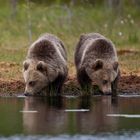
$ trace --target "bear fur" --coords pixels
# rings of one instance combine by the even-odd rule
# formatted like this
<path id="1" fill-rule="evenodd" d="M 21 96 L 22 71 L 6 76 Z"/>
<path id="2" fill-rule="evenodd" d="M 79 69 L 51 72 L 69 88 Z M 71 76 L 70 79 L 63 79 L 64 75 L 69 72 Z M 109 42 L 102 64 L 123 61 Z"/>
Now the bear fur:
<path id="1" fill-rule="evenodd" d="M 81 35 L 80 39 L 77 45 L 75 52 L 75 62 L 77 73 L 77 77 L 78 81 L 82 88 L 91 89 L 90 87 L 97 85 L 98 87 L 101 92 L 101 93 L 108 94 L 116 95 L 117 93 L 117 86 L 119 74 L 119 66 L 118 62 L 117 53 L 114 44 L 108 39 L 98 33 L 91 33 L 87 34 Z"/>
<path id="2" fill-rule="evenodd" d="M 36 95 L 41 94 L 46 95 L 46 91 L 50 93 L 52 89 L 55 93 L 60 93 L 64 82 L 67 76 L 68 71 L 67 64 L 67 57 L 66 50 L 65 50 L 63 42 L 57 37 L 54 35 L 47 33 L 37 39 L 30 47 L 28 51 L 26 59 L 23 63 L 23 75 L 25 82 L 26 85 L 25 90 L 25 94 L 28 95 Z"/>

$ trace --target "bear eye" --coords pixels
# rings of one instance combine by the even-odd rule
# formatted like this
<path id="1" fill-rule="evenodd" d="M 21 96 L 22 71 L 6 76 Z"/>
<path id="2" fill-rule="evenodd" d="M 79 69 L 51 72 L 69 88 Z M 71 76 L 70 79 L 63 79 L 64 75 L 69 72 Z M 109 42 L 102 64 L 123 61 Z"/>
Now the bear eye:
<path id="1" fill-rule="evenodd" d="M 36 82 L 37 81 L 30 81 L 29 83 L 29 87 L 30 85 L 31 87 L 35 86 Z"/>
<path id="2" fill-rule="evenodd" d="M 104 85 L 108 83 L 108 81 L 107 80 L 103 80 L 102 82 Z"/>

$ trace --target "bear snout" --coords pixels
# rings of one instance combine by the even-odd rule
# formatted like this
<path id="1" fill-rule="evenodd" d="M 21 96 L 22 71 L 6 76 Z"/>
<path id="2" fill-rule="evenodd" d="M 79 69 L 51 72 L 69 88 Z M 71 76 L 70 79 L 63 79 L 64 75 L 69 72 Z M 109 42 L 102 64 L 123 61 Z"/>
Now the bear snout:
<path id="1" fill-rule="evenodd" d="M 106 95 L 111 95 L 112 91 L 111 87 L 109 86 L 110 87 L 106 86 L 103 86 L 102 89 L 103 94 Z"/>
<path id="2" fill-rule="evenodd" d="M 111 95 L 111 92 L 104 92 L 105 95 Z"/>
<path id="3" fill-rule="evenodd" d="M 29 96 L 30 94 L 27 92 L 24 93 L 25 96 Z"/>
<path id="4" fill-rule="evenodd" d="M 27 88 L 26 86 L 24 93 L 25 96 L 31 96 L 32 94 Z"/>

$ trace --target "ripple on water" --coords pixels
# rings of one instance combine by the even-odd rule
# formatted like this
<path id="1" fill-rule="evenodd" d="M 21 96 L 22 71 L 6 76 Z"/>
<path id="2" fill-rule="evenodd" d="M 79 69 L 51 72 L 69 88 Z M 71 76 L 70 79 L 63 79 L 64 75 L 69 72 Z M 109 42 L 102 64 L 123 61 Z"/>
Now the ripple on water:
<path id="1" fill-rule="evenodd" d="M 118 117 L 131 118 L 140 118 L 140 114 L 107 114 L 108 117 Z"/>
<path id="2" fill-rule="evenodd" d="M 134 133 L 136 134 L 129 133 L 125 133 L 121 135 L 112 134 L 102 135 L 76 135 L 72 136 L 68 135 L 50 136 L 29 136 L 31 135 L 27 136 L 21 136 L 23 135 L 19 136 L 18 135 L 7 137 L 0 137 L 0 140 L 47 140 L 45 139 L 50 140 L 78 140 L 76 139 L 81 140 L 99 140 L 97 139 L 104 140 L 125 140 L 123 139 L 132 140 L 136 140 L 140 139 L 140 133 Z"/>
<path id="3" fill-rule="evenodd" d="M 117 96 L 122 97 L 128 98 L 135 97 L 139 98 L 140 96 L 140 94 L 134 93 L 132 94 L 121 94 Z"/>

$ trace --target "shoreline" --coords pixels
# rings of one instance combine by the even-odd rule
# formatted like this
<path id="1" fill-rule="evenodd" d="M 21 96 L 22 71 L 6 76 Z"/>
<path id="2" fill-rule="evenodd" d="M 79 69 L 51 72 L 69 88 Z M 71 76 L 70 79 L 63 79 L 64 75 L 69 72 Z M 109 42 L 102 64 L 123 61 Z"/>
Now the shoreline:
<path id="1" fill-rule="evenodd" d="M 129 74 L 131 75 L 122 75 L 119 80 L 118 87 L 118 93 L 126 94 L 135 93 L 140 94 L 140 76 L 133 74 Z M 24 82 L 21 80 L 16 80 L 6 81 L 0 80 L 0 92 L 1 96 L 3 94 L 20 94 L 24 92 Z M 79 93 L 77 92 L 80 91 L 80 87 L 75 77 L 76 76 L 69 76 L 64 84 L 64 93 L 69 94 L 75 95 Z"/>

